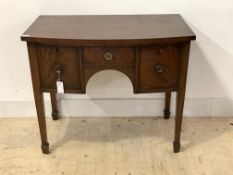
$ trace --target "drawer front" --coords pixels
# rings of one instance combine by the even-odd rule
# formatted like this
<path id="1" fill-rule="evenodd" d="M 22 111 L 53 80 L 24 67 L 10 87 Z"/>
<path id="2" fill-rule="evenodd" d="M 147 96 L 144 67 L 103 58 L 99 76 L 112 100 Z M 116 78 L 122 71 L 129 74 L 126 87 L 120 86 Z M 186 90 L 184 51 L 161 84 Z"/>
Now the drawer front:
<path id="1" fill-rule="evenodd" d="M 177 88 L 178 72 L 179 61 L 178 56 L 178 50 L 176 46 L 170 45 L 168 46 L 161 46 L 145 47 L 141 47 L 139 50 L 139 58 L 138 73 L 139 91 L 150 91 L 168 88 Z"/>
<path id="2" fill-rule="evenodd" d="M 77 48 L 71 47 L 65 47 L 41 46 L 37 46 L 37 58 L 39 67 L 39 71 L 40 75 L 41 85 L 43 89 L 56 89 L 56 82 L 58 78 L 58 76 L 57 71 L 61 71 L 60 78 L 63 81 L 65 90 L 79 90 L 81 89 L 80 78 L 80 66 L 78 52 Z"/>
<path id="3" fill-rule="evenodd" d="M 83 51 L 83 60 L 84 64 L 123 64 L 121 65 L 130 64 L 134 64 L 135 62 L 135 49 L 132 47 L 85 47 Z"/>

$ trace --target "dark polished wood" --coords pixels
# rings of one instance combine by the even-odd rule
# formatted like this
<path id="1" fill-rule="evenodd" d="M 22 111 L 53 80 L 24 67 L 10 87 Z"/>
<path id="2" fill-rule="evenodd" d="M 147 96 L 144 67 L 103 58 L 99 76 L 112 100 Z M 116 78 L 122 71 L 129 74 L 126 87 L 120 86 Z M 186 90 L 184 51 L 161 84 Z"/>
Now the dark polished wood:
<path id="1" fill-rule="evenodd" d="M 79 93 L 84 94 L 86 91 L 86 86 L 90 78 L 97 72 L 107 69 L 117 70 L 123 73 L 128 77 L 132 84 L 134 93 L 146 93 L 165 92 L 165 99 L 164 118 L 170 118 L 170 106 L 171 92 L 177 92 L 177 98 L 175 124 L 174 152 L 179 152 L 180 146 L 180 136 L 182 120 L 189 55 L 190 41 L 196 39 L 195 35 L 186 24 L 180 15 L 98 15 L 96 16 L 40 16 L 21 37 L 22 40 L 27 41 L 35 101 L 40 130 L 42 145 L 42 150 L 45 154 L 49 152 L 49 145 L 47 141 L 46 125 L 43 102 L 43 92 L 49 92 L 51 97 L 52 111 L 52 115 L 54 120 L 58 119 L 58 111 L 56 97 L 56 80 L 63 81 L 65 93 Z"/>
<path id="2" fill-rule="evenodd" d="M 182 121 L 183 113 L 183 109 L 185 96 L 186 86 L 187 73 L 188 69 L 189 56 L 190 42 L 186 43 L 184 43 L 180 44 L 180 54 L 181 64 L 179 65 L 180 67 L 179 78 L 178 87 L 176 107 L 175 126 L 175 130 L 174 143 L 173 141 L 174 147 L 174 151 L 175 153 L 179 152 L 180 148 L 180 137 Z"/>
<path id="3" fill-rule="evenodd" d="M 117 64 L 121 65 L 128 64 L 135 64 L 135 51 L 134 47 L 85 47 L 83 50 L 83 64 L 92 64 L 96 65 L 103 64 L 111 64 L 115 65 Z M 110 54 L 111 58 L 104 58 L 103 60 L 103 57 L 107 55 L 104 54 Z"/>
<path id="4" fill-rule="evenodd" d="M 165 95 L 165 104 L 164 113 L 164 117 L 165 119 L 169 119 L 170 117 L 170 106 L 171 96 L 171 92 L 166 92 Z"/>
<path id="5" fill-rule="evenodd" d="M 50 92 L 51 103 L 52 107 L 52 116 L 53 120 L 58 120 L 59 116 L 58 117 L 59 113 L 58 112 L 57 101 L 56 97 L 57 93 L 53 91 L 54 92 Z"/>
<path id="6" fill-rule="evenodd" d="M 48 154 L 49 152 L 49 144 L 47 140 L 46 122 L 45 119 L 44 104 L 43 95 L 42 93 L 40 81 L 40 76 L 38 70 L 38 62 L 37 64 L 35 45 L 31 43 L 29 43 L 27 44 L 28 48 L 29 58 L 31 73 L 33 89 L 35 102 L 37 113 L 41 138 L 42 145 L 41 146 L 43 153 Z"/>
<path id="7" fill-rule="evenodd" d="M 177 87 L 178 69 L 178 61 L 179 63 L 178 54 L 179 49 L 178 51 L 177 45 L 168 45 L 164 46 L 150 46 L 140 47 L 139 66 L 139 92 L 144 92 L 148 91 L 151 92 L 154 90 L 160 89 L 167 88 Z"/>
<path id="8" fill-rule="evenodd" d="M 80 90 L 81 88 L 79 68 L 79 61 L 77 50 L 75 47 L 65 47 L 59 46 L 61 47 L 48 46 L 40 45 L 36 45 L 37 56 L 37 60 L 39 65 L 39 72 L 41 79 L 41 87 L 44 89 L 56 89 L 56 83 L 55 83 L 58 78 L 56 71 L 56 66 L 61 66 L 62 71 L 61 74 L 61 79 L 66 85 L 67 89 L 76 90 Z"/>
<path id="9" fill-rule="evenodd" d="M 78 45 L 82 46 L 105 45 L 137 45 L 148 45 L 166 43 L 173 43 L 189 41 L 195 39 L 195 35 L 189 28 L 179 14 L 170 15 L 99 15 L 91 16 L 93 15 L 83 16 L 40 16 L 21 37 L 22 40 L 40 43 L 43 43 L 59 45 Z"/>

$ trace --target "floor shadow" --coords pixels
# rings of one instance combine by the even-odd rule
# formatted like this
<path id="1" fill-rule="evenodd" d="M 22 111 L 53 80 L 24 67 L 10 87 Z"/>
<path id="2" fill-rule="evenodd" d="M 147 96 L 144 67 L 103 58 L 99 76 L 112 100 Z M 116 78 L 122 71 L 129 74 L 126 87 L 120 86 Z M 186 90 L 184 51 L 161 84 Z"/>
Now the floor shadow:
<path id="1" fill-rule="evenodd" d="M 104 143 L 124 141 L 129 141 L 132 139 L 148 139 L 153 142 L 164 143 L 170 143 L 172 150 L 172 145 L 174 134 L 174 118 L 167 120 L 162 118 L 140 117 L 82 117 L 78 118 L 62 118 L 60 122 L 62 123 L 60 127 L 60 133 L 55 142 L 51 144 L 54 150 L 58 147 L 73 141 Z M 216 138 L 220 137 L 225 134 L 233 132 L 233 118 L 217 118 L 197 117 L 195 118 L 184 118 L 181 136 L 182 151 L 186 150 L 197 145 L 202 144 Z"/>
<path id="2" fill-rule="evenodd" d="M 55 145 L 59 145 L 64 143 L 70 140 L 76 140 L 92 142 L 113 142 L 125 139 L 128 139 L 138 137 L 152 136 L 159 133 L 159 127 L 155 127 L 155 123 L 160 123 L 156 121 L 162 121 L 163 119 L 156 118 L 136 117 L 79 117 L 77 118 L 65 118 L 60 120 L 64 120 L 63 121 L 61 137 Z"/>

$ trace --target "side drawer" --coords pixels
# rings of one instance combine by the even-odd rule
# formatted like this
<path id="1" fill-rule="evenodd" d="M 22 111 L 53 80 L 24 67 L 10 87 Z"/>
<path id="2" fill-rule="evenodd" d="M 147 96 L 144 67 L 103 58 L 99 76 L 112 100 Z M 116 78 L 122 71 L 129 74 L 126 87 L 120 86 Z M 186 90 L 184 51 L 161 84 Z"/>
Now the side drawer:
<path id="1" fill-rule="evenodd" d="M 96 65 L 103 64 L 118 64 L 122 65 L 129 64 L 134 64 L 135 62 L 135 49 L 132 47 L 85 47 L 83 50 L 83 60 L 84 64 L 98 64 Z"/>
<path id="2" fill-rule="evenodd" d="M 64 82 L 64 86 L 65 90 L 80 90 L 81 88 L 80 73 L 80 63 L 79 59 L 78 49 L 74 47 L 65 47 L 57 46 L 59 47 L 51 46 L 38 45 L 37 48 L 37 58 L 39 67 L 39 71 L 40 75 L 41 85 L 43 89 L 56 89 L 56 82 L 58 78 L 58 76 L 56 72 L 56 67 L 58 66 L 62 69 L 60 78 Z"/>
<path id="3" fill-rule="evenodd" d="M 167 46 L 157 46 L 143 47 L 139 48 L 139 55 L 138 76 L 138 80 L 139 88 L 138 86 L 139 91 L 143 92 L 144 91 L 153 91 L 169 88 L 177 88 L 179 62 L 178 49 L 175 45 L 169 45 Z"/>

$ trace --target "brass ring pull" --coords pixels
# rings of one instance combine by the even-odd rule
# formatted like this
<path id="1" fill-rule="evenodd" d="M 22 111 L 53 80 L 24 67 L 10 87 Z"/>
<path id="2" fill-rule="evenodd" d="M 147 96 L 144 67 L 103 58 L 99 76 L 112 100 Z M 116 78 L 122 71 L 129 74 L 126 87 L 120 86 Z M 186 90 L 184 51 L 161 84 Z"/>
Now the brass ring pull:
<path id="1" fill-rule="evenodd" d="M 111 61 L 113 58 L 113 56 L 111 52 L 106 52 L 104 55 L 104 59 L 107 61 Z"/>
<path id="2" fill-rule="evenodd" d="M 156 73 L 160 74 L 164 72 L 164 65 L 162 64 L 158 64 L 154 66 L 154 69 Z"/>
<path id="3" fill-rule="evenodd" d="M 63 72 L 63 66 L 61 65 L 56 65 L 55 68 L 56 74 L 57 72 L 57 78 L 58 76 L 57 80 L 60 81 L 62 72 Z"/>

